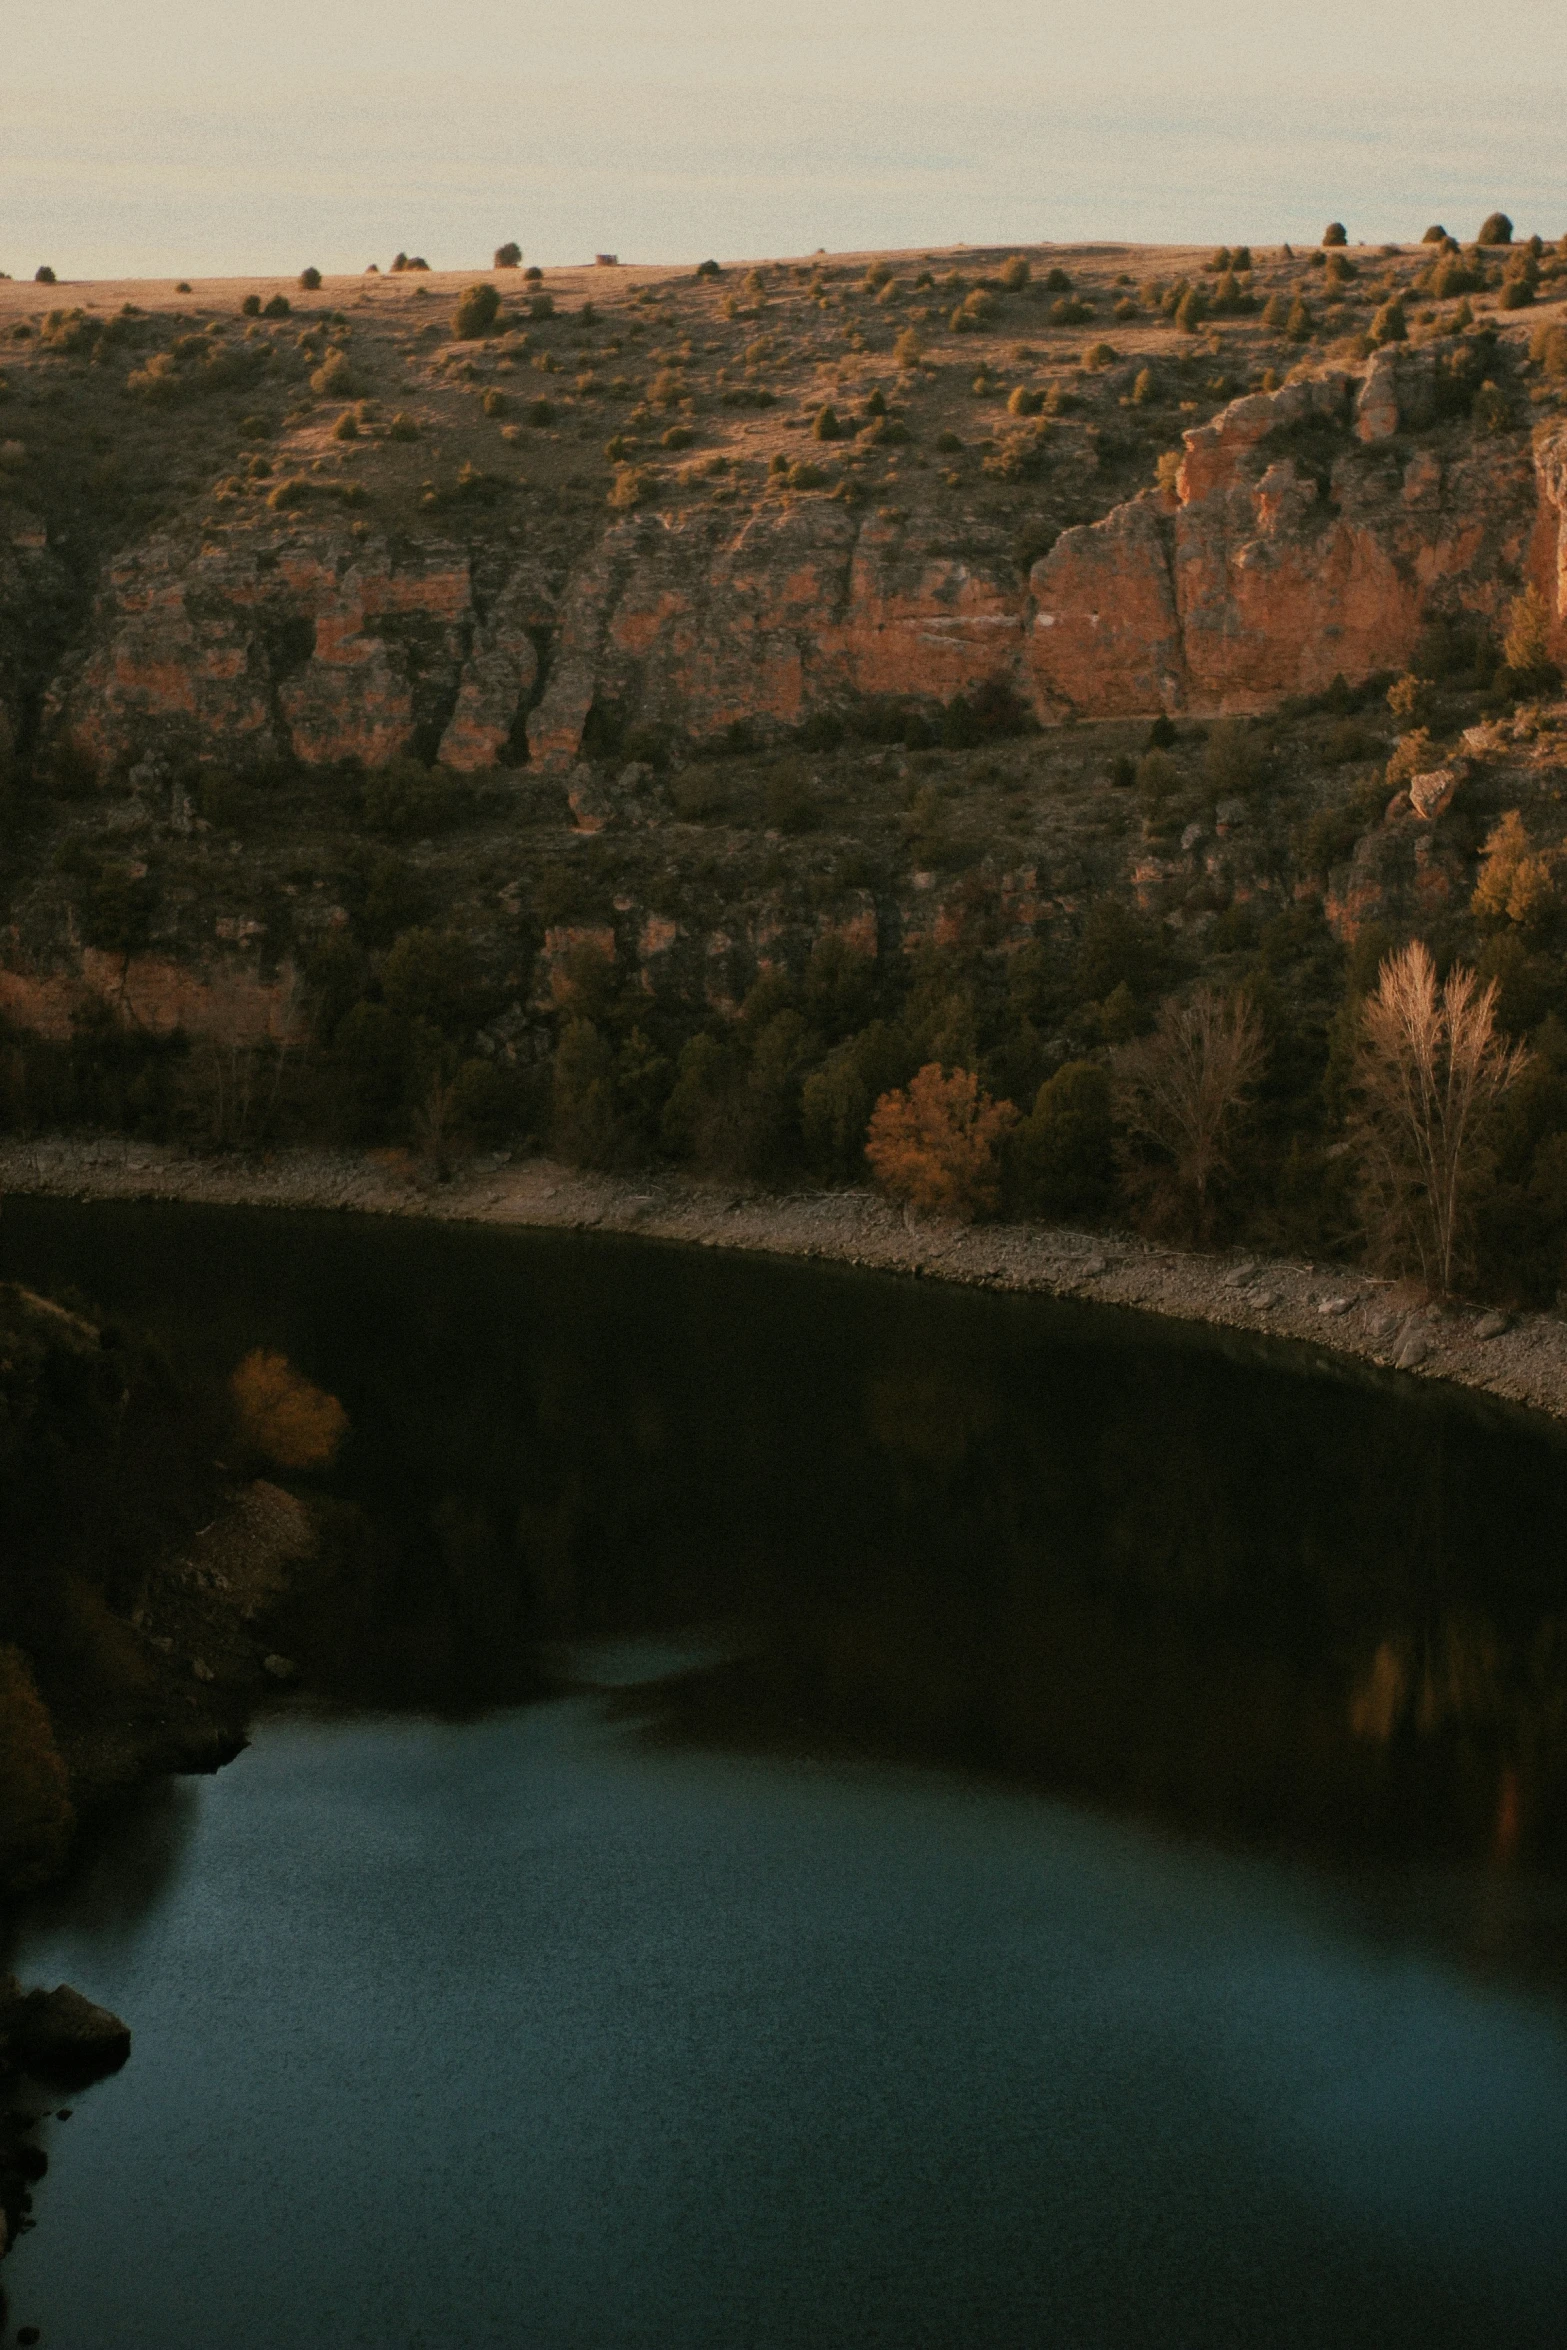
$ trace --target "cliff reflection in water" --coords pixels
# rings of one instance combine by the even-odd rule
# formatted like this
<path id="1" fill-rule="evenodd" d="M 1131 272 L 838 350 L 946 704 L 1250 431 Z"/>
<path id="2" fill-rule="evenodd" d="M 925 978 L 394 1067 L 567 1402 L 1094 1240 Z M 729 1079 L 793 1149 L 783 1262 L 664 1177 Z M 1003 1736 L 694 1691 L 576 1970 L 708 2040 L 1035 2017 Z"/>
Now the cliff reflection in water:
<path id="1" fill-rule="evenodd" d="M 626 1242 L 225 1211 L 16 1202 L 6 1206 L 6 1270 L 39 1283 L 69 1277 L 108 1307 L 150 1319 L 224 1375 L 251 1347 L 277 1347 L 346 1406 L 352 1432 L 329 1479 L 330 1552 L 288 1631 L 316 1684 L 353 1701 L 463 1708 L 542 1688 L 541 1642 L 703 1625 L 731 1627 L 730 1658 L 668 1691 L 668 1727 L 694 1736 L 859 1744 L 1016 1773 L 1253 1835 L 1567 1860 L 1567 1589 L 1561 1528 L 1564 1446 L 1547 1431 L 1467 1398 L 1309 1366 L 1263 1346 L 1099 1310 Z"/>

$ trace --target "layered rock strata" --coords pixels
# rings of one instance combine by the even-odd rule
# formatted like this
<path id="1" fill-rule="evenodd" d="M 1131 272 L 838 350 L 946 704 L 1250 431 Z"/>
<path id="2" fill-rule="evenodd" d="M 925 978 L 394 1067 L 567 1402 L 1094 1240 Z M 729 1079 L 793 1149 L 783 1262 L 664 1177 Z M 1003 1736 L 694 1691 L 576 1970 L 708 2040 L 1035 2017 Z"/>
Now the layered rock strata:
<path id="1" fill-rule="evenodd" d="M 132 763 L 150 749 L 258 765 L 279 757 L 377 766 L 410 749 L 464 772 L 527 758 L 546 773 L 573 765 L 595 709 L 710 740 L 738 721 L 780 733 L 866 698 L 935 703 L 1005 685 L 1045 723 L 1076 717 L 1245 712 L 1404 665 L 1432 618 L 1499 614 L 1526 579 L 1545 593 L 1560 649 L 1567 651 L 1567 432 L 1481 434 L 1439 420 L 1435 353 L 1381 352 L 1363 376 L 1336 372 L 1234 402 L 1211 423 L 1188 432 L 1176 481 L 1063 533 L 1022 579 L 999 525 L 976 520 L 961 550 L 929 541 L 928 524 L 890 508 L 864 514 L 828 497 L 767 502 L 737 521 L 728 510 L 634 514 L 613 520 L 561 579 L 523 552 L 496 553 L 500 583 L 480 589 L 471 551 L 434 540 L 409 549 L 329 523 L 290 521 L 282 544 L 194 548 L 170 535 L 127 554 L 105 582 L 87 649 L 56 683 L 51 717 L 99 766 Z"/>

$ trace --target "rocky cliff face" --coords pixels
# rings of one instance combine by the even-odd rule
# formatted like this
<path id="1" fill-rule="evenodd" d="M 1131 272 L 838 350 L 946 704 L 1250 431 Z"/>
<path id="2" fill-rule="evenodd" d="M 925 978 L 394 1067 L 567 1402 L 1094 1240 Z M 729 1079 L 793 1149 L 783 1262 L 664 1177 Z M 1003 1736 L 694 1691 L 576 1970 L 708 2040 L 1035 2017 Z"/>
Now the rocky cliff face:
<path id="1" fill-rule="evenodd" d="M 703 740 L 742 720 L 771 733 L 870 698 L 932 704 L 1005 684 L 1045 725 L 1073 717 L 1245 713 L 1404 665 L 1433 618 L 1499 614 L 1527 578 L 1540 585 L 1567 651 L 1567 428 L 1483 435 L 1440 416 L 1438 353 L 1380 353 L 1363 375 L 1337 372 L 1240 400 L 1186 435 L 1177 479 L 1060 536 L 1023 577 L 1000 524 L 978 518 L 958 546 L 900 508 L 859 509 L 825 496 L 766 498 L 751 511 L 646 511 L 612 519 L 563 571 L 513 545 L 476 553 L 437 535 L 402 545 L 341 523 L 279 517 L 274 539 L 220 547 L 163 535 L 123 555 L 104 584 L 86 646 L 54 683 L 50 717 L 101 767 L 169 751 L 257 766 L 281 757 L 377 766 L 410 748 L 463 772 L 528 759 L 546 773 L 574 763 L 594 706 Z"/>

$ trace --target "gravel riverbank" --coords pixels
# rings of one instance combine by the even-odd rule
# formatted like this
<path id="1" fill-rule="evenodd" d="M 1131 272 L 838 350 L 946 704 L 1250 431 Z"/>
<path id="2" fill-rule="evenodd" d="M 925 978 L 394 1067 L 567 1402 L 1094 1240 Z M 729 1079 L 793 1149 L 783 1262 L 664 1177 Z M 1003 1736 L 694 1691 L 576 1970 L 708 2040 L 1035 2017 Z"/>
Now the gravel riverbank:
<path id="1" fill-rule="evenodd" d="M 285 1150 L 261 1157 L 199 1158 L 149 1145 L 71 1140 L 10 1143 L 0 1149 L 0 1191 L 89 1199 L 139 1198 L 417 1216 L 444 1221 L 629 1232 L 664 1241 L 818 1259 L 993 1288 L 1075 1297 L 1296 1342 L 1420 1377 L 1444 1379 L 1567 1420 L 1567 1315 L 1554 1311 L 1517 1314 L 1430 1303 L 1416 1290 L 1353 1271 L 1282 1260 L 1200 1254 L 1155 1246 L 1131 1236 L 1027 1225 L 956 1226 L 913 1222 L 869 1192 L 757 1193 L 668 1175 L 638 1179 L 585 1172 L 542 1159 L 478 1161 L 439 1185 L 402 1155 Z"/>

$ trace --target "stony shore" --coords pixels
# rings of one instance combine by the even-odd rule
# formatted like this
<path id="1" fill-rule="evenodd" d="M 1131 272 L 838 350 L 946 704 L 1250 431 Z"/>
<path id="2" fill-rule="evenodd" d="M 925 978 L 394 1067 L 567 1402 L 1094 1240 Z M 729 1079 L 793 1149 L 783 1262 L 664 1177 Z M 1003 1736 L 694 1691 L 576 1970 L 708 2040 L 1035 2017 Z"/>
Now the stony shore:
<path id="1" fill-rule="evenodd" d="M 413 1216 L 452 1222 L 634 1233 L 662 1241 L 816 1259 L 997 1289 L 1077 1298 L 1304 1344 L 1324 1353 L 1460 1385 L 1567 1420 L 1567 1316 L 1558 1311 L 1503 1313 L 1430 1300 L 1417 1290 L 1349 1270 L 1284 1260 L 1200 1254 L 1150 1245 L 1134 1236 L 1028 1225 L 957 1226 L 915 1221 L 866 1192 L 753 1193 L 664 1174 L 639 1179 L 590 1173 L 538 1158 L 480 1160 L 438 1184 L 404 1154 L 304 1150 L 215 1158 L 116 1140 L 86 1143 L 72 1139 L 9 1143 L 0 1149 L 0 1190 L 90 1200 L 135 1198 Z"/>

